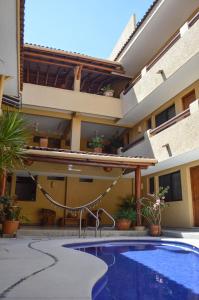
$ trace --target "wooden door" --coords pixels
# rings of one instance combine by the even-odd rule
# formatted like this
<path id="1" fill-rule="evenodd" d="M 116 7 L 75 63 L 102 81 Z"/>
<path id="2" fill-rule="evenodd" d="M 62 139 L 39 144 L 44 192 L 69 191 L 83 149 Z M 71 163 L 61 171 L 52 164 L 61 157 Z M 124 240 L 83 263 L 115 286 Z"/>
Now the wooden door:
<path id="1" fill-rule="evenodd" d="M 191 92 L 186 95 L 182 98 L 183 106 L 183 110 L 184 110 L 188 109 L 190 104 L 194 101 L 196 100 L 195 90 L 192 90 Z"/>
<path id="2" fill-rule="evenodd" d="M 197 166 L 190 169 L 191 177 L 192 196 L 193 206 L 194 224 L 194 226 L 199 226 L 199 166 Z"/>

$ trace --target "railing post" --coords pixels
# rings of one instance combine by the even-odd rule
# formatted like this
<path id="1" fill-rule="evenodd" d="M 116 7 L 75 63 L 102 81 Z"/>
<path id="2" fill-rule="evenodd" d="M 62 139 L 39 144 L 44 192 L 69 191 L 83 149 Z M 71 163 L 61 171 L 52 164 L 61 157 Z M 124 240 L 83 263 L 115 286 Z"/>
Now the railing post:
<path id="1" fill-rule="evenodd" d="M 141 168 L 138 166 L 135 170 L 135 192 L 136 208 L 136 222 L 137 226 L 141 226 L 141 204 L 139 200 L 140 200 L 141 196 Z"/>

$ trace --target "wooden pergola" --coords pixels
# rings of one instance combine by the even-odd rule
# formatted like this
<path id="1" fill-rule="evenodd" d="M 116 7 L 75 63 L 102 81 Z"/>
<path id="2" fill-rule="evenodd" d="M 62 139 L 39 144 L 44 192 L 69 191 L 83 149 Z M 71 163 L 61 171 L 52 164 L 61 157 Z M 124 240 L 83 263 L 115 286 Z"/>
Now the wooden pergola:
<path id="1" fill-rule="evenodd" d="M 62 149 L 36 147 L 29 146 L 23 151 L 28 160 L 33 161 L 53 163 L 59 164 L 74 165 L 81 165 L 94 167 L 119 168 L 125 170 L 125 173 L 135 172 L 135 196 L 136 204 L 137 222 L 137 226 L 141 226 L 141 209 L 140 202 L 138 201 L 141 197 L 141 170 L 147 168 L 156 164 L 158 160 L 154 159 L 141 157 L 133 157 L 125 156 L 113 155 L 102 153 L 97 153 L 77 151 L 73 151 Z"/>
<path id="2" fill-rule="evenodd" d="M 41 85 L 54 87 L 71 90 L 74 88 L 74 82 L 75 78 L 81 81 L 80 86 L 80 91 L 83 92 L 96 94 L 100 94 L 103 87 L 109 84 L 114 87 L 115 93 L 114 97 L 119 97 L 120 94 L 132 79 L 125 75 L 125 71 L 120 63 L 114 62 L 109 60 L 94 58 L 89 56 L 41 46 L 29 44 L 25 44 L 23 51 L 24 56 L 23 73 L 23 82 Z"/>

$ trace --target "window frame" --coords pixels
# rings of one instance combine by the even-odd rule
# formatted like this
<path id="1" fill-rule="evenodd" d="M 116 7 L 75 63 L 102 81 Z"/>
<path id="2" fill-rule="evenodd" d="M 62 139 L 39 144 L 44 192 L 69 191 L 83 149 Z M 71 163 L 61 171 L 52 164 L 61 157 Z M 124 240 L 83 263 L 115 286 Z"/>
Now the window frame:
<path id="1" fill-rule="evenodd" d="M 16 200 L 18 201 L 31 202 L 35 202 L 37 197 L 37 188 L 36 184 L 30 177 L 26 176 L 22 176 L 18 175 L 17 177 L 16 175 L 15 188 Z M 33 189 L 32 195 L 35 197 L 31 198 L 25 198 L 25 196 L 23 197 L 17 195 L 17 179 L 19 179 L 20 178 L 27 178 L 32 180 L 32 191 Z M 37 181 L 37 176 L 34 176 L 36 179 Z"/>
<path id="2" fill-rule="evenodd" d="M 175 103 L 171 105 L 170 106 L 163 110 L 159 113 L 155 115 L 155 126 L 158 127 L 160 126 L 169 120 L 176 116 L 176 110 Z M 162 114 L 162 117 L 165 113 L 166 115 L 166 120 L 163 122 L 159 124 L 156 123 L 158 123 L 157 118 L 161 116 Z M 169 116 L 169 110 L 173 109 L 174 107 L 174 116 L 170 117 Z"/>
<path id="3" fill-rule="evenodd" d="M 169 173 L 165 174 L 158 177 L 159 184 L 159 188 L 161 187 L 166 188 L 167 185 L 168 187 L 169 186 L 168 194 L 165 195 L 165 202 L 174 202 L 181 201 L 183 200 L 182 189 L 181 171 L 179 170 L 176 171 L 171 173 Z M 179 184 L 180 190 L 178 192 L 180 196 L 177 198 L 175 198 L 174 190 L 174 184 L 173 177 L 177 174 L 179 174 L 179 180 L 180 180 L 178 184 Z M 170 183 L 165 186 L 166 185 L 161 184 L 160 181 L 161 178 L 165 177 L 165 178 L 168 177 L 169 175 L 169 179 L 167 178 L 167 179 L 169 182 Z M 175 177 L 174 179 L 176 180 Z M 171 198 L 168 198 L 169 197 Z"/>

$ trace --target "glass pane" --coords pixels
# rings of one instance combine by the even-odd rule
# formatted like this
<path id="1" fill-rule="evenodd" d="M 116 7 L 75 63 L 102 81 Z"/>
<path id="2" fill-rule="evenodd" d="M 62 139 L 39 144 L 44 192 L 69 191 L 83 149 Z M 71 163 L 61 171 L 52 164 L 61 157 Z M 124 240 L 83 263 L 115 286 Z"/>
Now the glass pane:
<path id="1" fill-rule="evenodd" d="M 167 109 L 167 120 L 171 119 L 172 118 L 176 115 L 175 109 L 175 105 L 173 105 Z"/>
<path id="2" fill-rule="evenodd" d="M 154 177 L 151 177 L 149 180 L 149 193 L 152 194 L 153 194 L 155 189 L 154 188 Z"/>
<path id="3" fill-rule="evenodd" d="M 171 177 L 170 175 L 172 174 L 169 174 L 161 176 L 159 178 L 159 187 L 163 187 L 164 188 L 169 187 L 168 193 L 165 196 L 165 201 L 172 201 L 172 197 L 171 188 L 172 190 L 171 183 Z"/>
<path id="4" fill-rule="evenodd" d="M 176 172 L 170 175 L 172 175 L 172 199 L 173 201 L 177 201 L 182 200 L 182 193 L 181 184 L 180 171 L 178 172 Z"/>
<path id="5" fill-rule="evenodd" d="M 32 179 L 28 177 L 18 176 L 17 175 L 16 182 L 16 188 L 15 192 L 18 201 L 22 200 L 23 201 L 35 201 L 36 199 L 36 185 Z"/>

